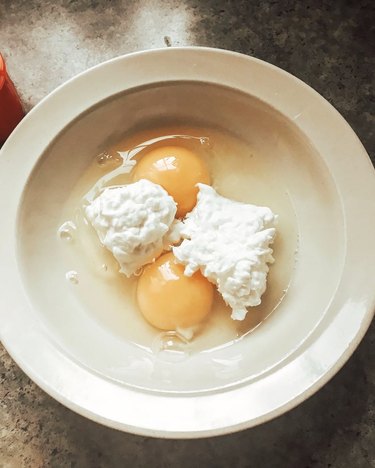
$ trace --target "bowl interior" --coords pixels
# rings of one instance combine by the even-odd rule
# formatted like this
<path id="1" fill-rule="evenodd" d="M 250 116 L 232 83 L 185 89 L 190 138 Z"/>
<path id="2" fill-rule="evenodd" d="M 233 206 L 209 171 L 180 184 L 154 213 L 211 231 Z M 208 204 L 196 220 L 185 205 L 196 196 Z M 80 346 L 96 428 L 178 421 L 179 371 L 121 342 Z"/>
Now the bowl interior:
<path id="1" fill-rule="evenodd" d="M 136 88 L 104 100 L 81 115 L 60 133 L 43 153 L 26 186 L 19 215 L 18 254 L 24 281 L 33 305 L 32 313 L 37 315 L 51 339 L 71 358 L 106 378 L 150 391 L 187 392 L 200 392 L 237 384 L 246 380 L 255 379 L 297 353 L 301 353 L 309 336 L 328 312 L 328 307 L 340 279 L 345 251 L 342 210 L 335 184 L 320 154 L 293 122 L 262 101 L 230 88 L 203 82 L 174 82 Z M 173 123 L 213 129 L 229 133 L 247 143 L 264 161 L 265 167 L 272 168 L 274 183 L 268 184 L 257 204 L 272 205 L 280 190 L 276 193 L 273 186 L 281 187 L 293 212 L 293 219 L 299 242 L 291 249 L 286 238 L 275 247 L 276 262 L 279 255 L 293 255 L 294 266 L 289 288 L 282 301 L 264 323 L 243 338 L 228 345 L 193 354 L 183 361 L 173 362 L 157 357 L 146 348 L 135 345 L 124 337 L 110 311 L 98 317 L 64 278 L 68 267 L 64 252 L 56 243 L 56 231 L 65 201 L 95 156 L 126 133 Z M 250 183 L 262 174 L 244 174 Z"/>

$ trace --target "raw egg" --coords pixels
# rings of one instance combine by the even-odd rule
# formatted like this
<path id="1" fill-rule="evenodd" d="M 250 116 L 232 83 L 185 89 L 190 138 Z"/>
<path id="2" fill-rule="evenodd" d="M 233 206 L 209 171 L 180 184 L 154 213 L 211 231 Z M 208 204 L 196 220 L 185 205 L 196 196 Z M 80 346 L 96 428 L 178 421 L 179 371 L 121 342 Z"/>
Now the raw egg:
<path id="1" fill-rule="evenodd" d="M 199 183 L 210 184 L 210 176 L 207 168 L 204 162 L 199 155 L 188 149 L 180 146 L 165 146 L 156 148 L 151 150 L 141 158 L 134 170 L 134 182 L 144 178 L 162 186 L 173 198 L 177 204 L 177 217 L 182 217 L 187 213 L 192 210 L 196 203 L 198 190 L 195 184 Z"/>
<path id="2" fill-rule="evenodd" d="M 193 327 L 203 321 L 210 312 L 214 295 L 213 285 L 198 271 L 190 277 L 184 276 L 184 266 L 177 263 L 173 253 L 166 253 L 160 257 L 153 263 L 145 267 L 144 271 L 139 279 L 137 287 L 137 300 L 140 310 L 148 322 L 157 328 L 164 330 L 173 330 Z"/>

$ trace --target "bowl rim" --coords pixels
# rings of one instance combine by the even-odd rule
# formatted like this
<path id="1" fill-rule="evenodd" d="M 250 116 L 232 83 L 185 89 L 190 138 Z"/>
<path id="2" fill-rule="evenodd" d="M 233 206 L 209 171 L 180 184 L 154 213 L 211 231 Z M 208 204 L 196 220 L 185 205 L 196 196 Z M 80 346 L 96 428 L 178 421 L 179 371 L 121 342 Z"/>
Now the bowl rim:
<path id="1" fill-rule="evenodd" d="M 10 220 L 0 228 L 5 237 L 0 246 L 0 291 L 4 304 L 0 309 L 0 335 L 2 343 L 14 360 L 31 379 L 52 397 L 79 414 L 110 427 L 141 435 L 174 438 L 196 438 L 220 435 L 255 426 L 270 420 L 290 410 L 311 396 L 335 375 L 356 349 L 371 323 L 375 307 L 375 293 L 371 278 L 375 277 L 375 252 L 367 249 L 375 234 L 375 205 L 366 206 L 366 201 L 375 197 L 375 172 L 365 149 L 347 122 L 322 96 L 296 77 L 277 67 L 261 60 L 231 51 L 202 47 L 175 47 L 135 52 L 106 61 L 74 77 L 60 86 L 35 106 L 17 127 L 0 151 L 0 198 L 5 219 Z M 345 219 L 346 257 L 342 280 L 335 296 L 339 312 L 321 333 L 310 340 L 309 347 L 300 355 L 255 382 L 207 394 L 190 395 L 150 394 L 104 379 L 69 359 L 52 343 L 40 324 L 27 312 L 32 306 L 23 287 L 17 262 L 17 213 L 29 175 L 45 149 L 70 122 L 88 109 L 112 95 L 146 84 L 155 84 L 169 81 L 203 81 L 231 87 L 257 97 L 271 105 L 287 117 L 314 142 L 319 141 L 319 147 L 338 190 Z M 320 364 L 313 372 L 309 367 L 308 358 Z M 17 168 L 17 161 L 27 150 L 28 158 Z M 38 139 L 33 139 L 35 128 L 39 127 Z M 7 313 L 11 306 L 12 316 Z"/>

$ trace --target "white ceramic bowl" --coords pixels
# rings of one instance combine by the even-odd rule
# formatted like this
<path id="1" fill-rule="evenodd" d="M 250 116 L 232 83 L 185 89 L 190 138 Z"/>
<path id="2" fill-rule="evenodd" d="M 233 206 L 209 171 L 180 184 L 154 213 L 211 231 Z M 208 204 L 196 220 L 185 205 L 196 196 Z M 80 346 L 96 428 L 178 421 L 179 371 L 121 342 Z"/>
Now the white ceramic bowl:
<path id="1" fill-rule="evenodd" d="M 99 65 L 64 84 L 35 107 L 16 129 L 1 151 L 0 163 L 1 237 L 0 288 L 1 294 L 0 325 L 2 342 L 16 362 L 39 386 L 63 404 L 89 418 L 115 428 L 140 434 L 165 437 L 199 437 L 226 433 L 256 425 L 283 413 L 310 396 L 334 375 L 354 351 L 369 326 L 374 311 L 375 239 L 375 204 L 375 180 L 373 167 L 363 147 L 350 127 L 331 105 L 307 85 L 282 70 L 259 60 L 231 52 L 201 48 L 174 48 L 131 54 Z M 194 355 L 182 363 L 160 362 L 147 352 L 120 338 L 82 308 L 61 279 L 58 254 L 52 250 L 57 220 L 65 199 L 92 157 L 124 130 L 164 119 L 186 120 L 223 128 L 255 142 L 280 170 L 280 176 L 295 210 L 299 234 L 298 259 L 292 284 L 276 313 L 246 338 L 228 347 Z"/>

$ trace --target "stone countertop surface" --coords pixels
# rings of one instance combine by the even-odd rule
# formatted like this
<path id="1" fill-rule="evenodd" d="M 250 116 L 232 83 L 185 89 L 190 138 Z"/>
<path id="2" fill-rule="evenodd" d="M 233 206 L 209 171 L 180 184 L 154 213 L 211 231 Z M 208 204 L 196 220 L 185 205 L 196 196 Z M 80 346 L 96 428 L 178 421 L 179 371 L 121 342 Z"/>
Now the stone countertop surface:
<path id="1" fill-rule="evenodd" d="M 142 1 L 60 0 L 54 1 L 0 0 L 0 49 L 6 58 L 10 74 L 28 110 L 57 86 L 76 74 L 100 62 L 131 51 L 167 46 L 200 45 L 235 50 L 270 62 L 292 73 L 313 87 L 338 109 L 356 132 L 374 161 L 375 146 L 374 129 L 375 10 L 372 0 L 344 0 L 332 1 L 308 0 L 297 2 L 287 0 L 241 1 L 221 0 L 150 0 Z M 62 406 L 37 387 L 17 366 L 0 345 L 0 468 L 39 467 L 187 467 L 220 467 L 355 468 L 375 467 L 375 326 L 374 322 L 361 344 L 344 368 L 319 392 L 292 411 L 264 425 L 232 435 L 198 440 L 166 440 L 141 437 L 115 431 L 85 419 Z"/>

